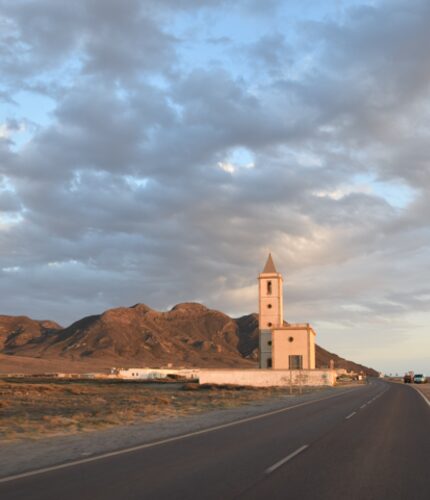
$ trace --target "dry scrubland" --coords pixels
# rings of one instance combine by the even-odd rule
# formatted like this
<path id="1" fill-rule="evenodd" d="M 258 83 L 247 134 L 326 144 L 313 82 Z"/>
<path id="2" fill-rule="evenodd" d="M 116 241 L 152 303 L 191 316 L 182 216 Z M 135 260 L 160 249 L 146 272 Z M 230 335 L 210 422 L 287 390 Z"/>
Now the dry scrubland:
<path id="1" fill-rule="evenodd" d="M 27 356 L 7 355 L 0 353 L 0 375 L 2 377 L 13 374 L 23 374 L 29 376 L 36 374 L 49 374 L 63 372 L 68 373 L 81 374 L 93 372 L 102 373 L 109 373 L 113 365 L 112 362 L 100 360 L 72 361 L 64 358 L 44 359 L 38 358 L 32 358 Z M 123 362 L 120 366 L 125 368 L 130 367 L 134 367 L 137 363 L 131 363 Z"/>
<path id="2" fill-rule="evenodd" d="M 0 441 L 7 441 L 23 439 L 35 439 L 49 436 L 96 430 L 118 425 L 147 422 L 198 413 L 216 409 L 229 408 L 289 393 L 286 389 L 272 388 L 256 389 L 252 388 L 214 387 L 200 387 L 194 384 L 168 384 L 150 385 L 138 382 L 96 381 L 68 381 L 28 379 L 2 379 L 0 383 Z"/>

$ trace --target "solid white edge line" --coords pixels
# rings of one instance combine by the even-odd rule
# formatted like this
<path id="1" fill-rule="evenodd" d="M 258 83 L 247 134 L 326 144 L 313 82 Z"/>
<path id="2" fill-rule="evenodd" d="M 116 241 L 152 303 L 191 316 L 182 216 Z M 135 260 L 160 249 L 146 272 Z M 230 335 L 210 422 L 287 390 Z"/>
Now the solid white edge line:
<path id="1" fill-rule="evenodd" d="M 199 435 L 234 426 L 292 410 L 301 407 L 320 402 L 347 394 L 348 390 L 338 394 L 334 394 L 321 399 L 304 402 L 296 405 L 253 416 L 201 430 L 188 433 L 178 436 L 168 438 L 158 441 L 139 445 L 111 452 L 101 454 L 91 457 L 81 459 L 57 465 L 47 467 L 5 477 L 0 479 L 0 484 L 3 483 L 28 477 L 87 463 L 125 454 L 136 451 L 161 445 Z M 362 386 L 358 388 L 363 388 L 367 386 Z M 352 389 L 357 391 L 357 388 Z"/>
<path id="2" fill-rule="evenodd" d="M 401 385 L 405 385 L 410 387 L 416 391 L 424 400 L 427 404 L 429 407 L 430 405 L 430 400 L 416 387 L 413 383 L 409 384 L 399 384 L 395 382 L 389 382 L 392 384 Z"/>
<path id="3" fill-rule="evenodd" d="M 299 448 L 284 458 L 274 464 L 265 470 L 265 474 L 270 474 L 290 460 L 295 457 L 306 449 L 307 449 L 309 445 L 304 445 Z"/>
<path id="4" fill-rule="evenodd" d="M 345 418 L 345 419 L 349 419 L 355 415 L 356 413 L 356 411 L 353 412 L 346 417 Z"/>
<path id="5" fill-rule="evenodd" d="M 426 403 L 430 406 L 430 400 L 425 396 L 423 392 L 422 392 L 416 387 L 412 385 L 410 386 L 423 398 Z"/>

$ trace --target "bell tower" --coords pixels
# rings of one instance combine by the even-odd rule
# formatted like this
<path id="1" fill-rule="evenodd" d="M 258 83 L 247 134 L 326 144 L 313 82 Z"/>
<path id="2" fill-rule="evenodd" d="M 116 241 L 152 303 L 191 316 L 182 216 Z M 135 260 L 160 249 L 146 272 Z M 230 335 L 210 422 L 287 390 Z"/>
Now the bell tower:
<path id="1" fill-rule="evenodd" d="M 275 328 L 283 327 L 283 279 L 281 274 L 277 272 L 271 254 L 269 254 L 267 261 L 263 270 L 259 275 L 259 330 L 269 330 Z"/>
<path id="2" fill-rule="evenodd" d="M 259 285 L 259 362 L 260 368 L 267 369 L 299 371 L 297 370 L 314 370 L 316 365 L 315 360 L 315 332 L 309 323 L 283 323 L 283 279 L 281 274 L 277 272 L 271 254 L 269 254 L 265 267 L 258 277 Z"/>
<path id="3" fill-rule="evenodd" d="M 260 332 L 259 345 L 259 350 L 260 368 L 272 368 L 272 333 L 274 328 L 282 328 L 283 324 L 283 279 L 281 274 L 277 272 L 270 252 L 264 268 L 259 275 L 259 328 Z"/>

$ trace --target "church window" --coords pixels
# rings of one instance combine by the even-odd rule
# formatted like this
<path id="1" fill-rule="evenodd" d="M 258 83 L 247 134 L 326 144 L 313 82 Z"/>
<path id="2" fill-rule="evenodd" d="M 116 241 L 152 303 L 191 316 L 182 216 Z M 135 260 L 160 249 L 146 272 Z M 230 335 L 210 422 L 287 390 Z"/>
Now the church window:
<path id="1" fill-rule="evenodd" d="M 271 346 L 272 345 L 272 341 L 270 340 L 267 342 L 268 346 Z"/>
<path id="2" fill-rule="evenodd" d="M 272 358 L 268 358 L 267 361 L 267 368 L 272 368 Z"/>
<path id="3" fill-rule="evenodd" d="M 273 282 L 269 281 L 267 283 L 267 294 L 270 295 L 272 294 L 272 283 Z"/>
<path id="4" fill-rule="evenodd" d="M 269 322 L 267 323 L 268 327 L 272 327 L 272 322 Z"/>
<path id="5" fill-rule="evenodd" d="M 272 304 L 268 304 L 267 307 L 267 308 L 271 309 L 272 308 Z"/>
<path id="6" fill-rule="evenodd" d="M 288 340 L 290 341 L 288 342 L 293 342 L 294 341 L 294 337 L 290 336 Z"/>

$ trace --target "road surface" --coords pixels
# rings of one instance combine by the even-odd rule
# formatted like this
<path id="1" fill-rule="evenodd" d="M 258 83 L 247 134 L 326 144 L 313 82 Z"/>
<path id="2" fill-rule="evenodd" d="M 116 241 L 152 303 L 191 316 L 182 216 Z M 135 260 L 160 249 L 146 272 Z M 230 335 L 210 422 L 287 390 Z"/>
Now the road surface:
<path id="1" fill-rule="evenodd" d="M 0 479 L 0 499 L 5 500 L 105 500 L 122 499 L 157 500 L 230 499 L 373 500 L 430 500 L 430 406 L 420 394 L 411 387 L 379 381 L 367 385 L 269 415 L 247 419 L 234 425 L 228 424 L 211 431 L 168 440 L 132 451 L 122 452 L 91 461 L 83 461 L 72 465 L 22 477 Z"/>

